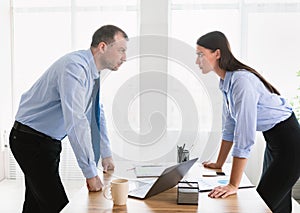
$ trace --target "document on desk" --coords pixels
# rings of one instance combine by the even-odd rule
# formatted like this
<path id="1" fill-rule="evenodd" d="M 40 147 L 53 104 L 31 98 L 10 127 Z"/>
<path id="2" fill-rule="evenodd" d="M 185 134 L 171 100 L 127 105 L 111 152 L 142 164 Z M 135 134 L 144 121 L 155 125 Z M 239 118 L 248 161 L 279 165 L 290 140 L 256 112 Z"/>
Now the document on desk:
<path id="1" fill-rule="evenodd" d="M 199 192 L 203 192 L 210 191 L 214 188 L 218 186 L 223 186 L 228 184 L 229 182 L 230 176 L 228 175 L 224 175 L 226 176 L 205 177 L 201 177 L 197 178 L 198 183 L 199 187 Z M 239 188 L 248 188 L 255 187 L 247 177 L 245 174 L 243 174 L 241 182 Z"/>
<path id="2" fill-rule="evenodd" d="M 223 171 L 225 174 L 226 175 L 207 176 L 203 177 L 202 175 L 193 179 L 193 181 L 197 181 L 199 186 L 199 192 L 205 192 L 210 191 L 214 188 L 218 186 L 223 186 L 228 184 L 230 179 L 230 168 L 228 165 L 224 167 Z M 244 173 L 243 174 L 242 179 L 239 188 L 248 188 L 255 187 Z"/>
<path id="3" fill-rule="evenodd" d="M 136 166 L 134 170 L 135 170 L 136 177 L 139 178 L 155 177 L 159 177 L 162 173 L 166 167 L 167 166 L 155 165 L 138 165 L 140 166 Z"/>

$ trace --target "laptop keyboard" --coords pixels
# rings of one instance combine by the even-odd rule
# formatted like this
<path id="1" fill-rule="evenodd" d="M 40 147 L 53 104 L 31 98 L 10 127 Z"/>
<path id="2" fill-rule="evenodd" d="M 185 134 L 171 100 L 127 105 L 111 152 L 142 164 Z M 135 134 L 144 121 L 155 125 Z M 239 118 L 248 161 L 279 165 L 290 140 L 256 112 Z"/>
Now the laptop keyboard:
<path id="1" fill-rule="evenodd" d="M 138 187 L 134 189 L 129 192 L 130 194 L 138 197 L 144 197 L 148 191 L 149 189 L 152 185 L 152 184 L 140 182 Z"/>

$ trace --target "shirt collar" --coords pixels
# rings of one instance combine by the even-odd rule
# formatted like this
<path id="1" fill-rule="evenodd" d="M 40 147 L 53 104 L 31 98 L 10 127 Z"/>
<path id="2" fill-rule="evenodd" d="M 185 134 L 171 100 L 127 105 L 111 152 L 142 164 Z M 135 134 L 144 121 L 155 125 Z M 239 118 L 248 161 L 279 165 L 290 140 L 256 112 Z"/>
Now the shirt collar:
<path id="1" fill-rule="evenodd" d="M 233 73 L 234 72 L 228 71 L 225 72 L 225 76 L 224 80 L 222 79 L 220 79 L 219 86 L 220 90 L 222 90 L 224 92 L 228 93 L 230 85 L 231 79 Z"/>
<path id="2" fill-rule="evenodd" d="M 87 51 L 88 53 L 89 65 L 90 63 L 91 71 L 93 79 L 96 79 L 100 77 L 100 72 L 97 68 L 95 62 L 91 49 L 88 49 Z"/>

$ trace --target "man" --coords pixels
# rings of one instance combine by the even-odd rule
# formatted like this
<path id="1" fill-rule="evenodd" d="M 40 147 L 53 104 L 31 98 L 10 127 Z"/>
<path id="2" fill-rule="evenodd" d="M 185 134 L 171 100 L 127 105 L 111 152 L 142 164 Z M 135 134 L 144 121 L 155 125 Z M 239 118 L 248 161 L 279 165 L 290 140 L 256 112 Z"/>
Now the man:
<path id="1" fill-rule="evenodd" d="M 102 189 L 103 185 L 97 173 L 97 163 L 101 155 L 103 170 L 114 169 L 114 165 L 107 135 L 104 114 L 99 102 L 99 81 L 100 71 L 104 69 L 117 70 L 126 59 L 126 53 L 128 37 L 124 31 L 114 25 L 107 25 L 100 28 L 94 33 L 90 49 L 73 52 L 66 55 L 57 60 L 37 81 L 27 92 L 22 95 L 15 122 L 10 135 L 10 145 L 12 152 L 24 174 L 26 190 L 23 208 L 24 213 L 52 212 L 60 212 L 68 202 L 67 197 L 58 172 L 61 148 L 61 140 L 67 135 L 80 167 L 86 179 L 88 191 L 98 191 Z"/>

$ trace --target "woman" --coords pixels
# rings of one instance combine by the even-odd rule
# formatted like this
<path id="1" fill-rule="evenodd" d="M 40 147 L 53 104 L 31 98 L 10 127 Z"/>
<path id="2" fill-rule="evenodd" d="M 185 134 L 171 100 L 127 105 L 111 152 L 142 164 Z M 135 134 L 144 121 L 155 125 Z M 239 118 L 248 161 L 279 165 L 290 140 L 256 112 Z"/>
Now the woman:
<path id="1" fill-rule="evenodd" d="M 235 58 L 232 53 L 227 39 L 223 33 L 215 31 L 204 35 L 197 40 L 197 63 L 204 74 L 213 71 L 220 77 L 220 82 L 219 87 L 223 94 L 224 105 L 223 108 L 223 120 L 222 139 L 221 146 L 216 163 L 206 162 L 202 163 L 205 167 L 217 169 L 222 167 L 232 147 L 232 152 L 233 160 L 230 180 L 228 185 L 214 188 L 208 195 L 213 198 L 224 198 L 237 192 L 246 163 L 249 156 L 251 147 L 255 141 L 256 131 L 262 131 L 266 142 L 266 146 L 263 167 L 263 173 L 258 186 L 257 191 L 269 207 L 274 212 L 291 212 L 292 207 L 291 202 L 291 191 L 293 186 L 300 176 L 300 129 L 299 124 L 291 108 L 285 99 L 280 96 L 279 92 L 256 71 L 252 68 L 242 63 Z"/>

